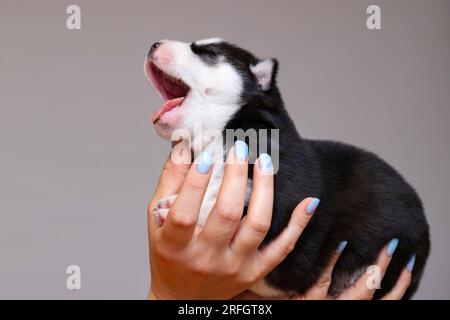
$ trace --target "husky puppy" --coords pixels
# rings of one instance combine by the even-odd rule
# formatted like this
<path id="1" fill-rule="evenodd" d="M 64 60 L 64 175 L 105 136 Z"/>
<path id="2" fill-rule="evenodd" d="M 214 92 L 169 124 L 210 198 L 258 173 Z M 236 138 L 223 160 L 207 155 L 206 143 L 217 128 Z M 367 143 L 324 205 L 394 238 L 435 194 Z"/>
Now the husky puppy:
<path id="1" fill-rule="evenodd" d="M 278 64 L 277 59 L 260 59 L 244 49 L 218 38 L 213 38 L 189 43 L 167 40 L 158 41 L 152 45 L 145 62 L 146 75 L 164 100 L 164 104 L 153 116 L 153 122 L 158 135 L 169 140 L 174 132 L 181 129 L 189 132 L 194 140 L 202 140 L 202 150 L 218 148 L 226 150 L 229 146 L 218 139 L 206 141 L 204 135 L 196 133 L 195 125 L 200 123 L 204 132 L 209 129 L 220 130 L 224 136 L 227 129 L 257 129 L 278 129 L 279 140 L 276 146 L 279 155 L 277 172 L 275 176 L 275 195 L 272 224 L 263 244 L 268 242 L 278 235 L 288 223 L 291 214 L 298 203 L 306 197 L 313 196 L 320 198 L 321 203 L 294 249 L 288 257 L 251 290 L 264 296 L 303 293 L 317 281 L 341 241 L 346 240 L 348 244 L 334 269 L 330 291 L 333 296 L 352 284 L 376 259 L 381 249 L 393 238 L 399 238 L 399 243 L 382 283 L 374 298 L 378 298 L 391 290 L 410 257 L 415 253 L 416 259 L 411 284 L 404 297 L 408 300 L 417 288 L 429 253 L 429 230 L 420 199 L 414 190 L 399 173 L 376 155 L 356 147 L 338 142 L 305 139 L 300 136 L 286 110 L 276 83 Z M 223 161 L 215 161 L 210 182 L 203 202 L 198 224 L 203 224 L 215 201 L 223 174 L 224 166 Z M 158 214 L 162 224 L 175 195 L 161 201 L 164 205 Z M 251 157 L 256 158 L 261 151 L 250 150 Z M 252 178 L 252 163 L 249 169 L 249 182 Z M 269 144 L 267 154 L 274 150 L 274 146 Z"/>

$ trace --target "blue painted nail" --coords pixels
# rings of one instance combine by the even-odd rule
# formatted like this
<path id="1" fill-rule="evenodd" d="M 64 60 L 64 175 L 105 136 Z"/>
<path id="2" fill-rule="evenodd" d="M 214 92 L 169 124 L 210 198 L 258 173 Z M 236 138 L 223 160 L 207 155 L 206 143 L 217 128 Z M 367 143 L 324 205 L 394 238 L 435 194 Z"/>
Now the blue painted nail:
<path id="1" fill-rule="evenodd" d="M 270 155 L 269 155 L 265 153 L 261 153 L 259 159 L 259 164 L 260 168 L 264 173 L 268 173 L 272 172 L 272 161 Z"/>
<path id="2" fill-rule="evenodd" d="M 212 160 L 212 156 L 210 152 L 204 151 L 200 156 L 200 158 L 196 168 L 198 172 L 204 174 L 208 173 L 213 161 Z"/>
<path id="3" fill-rule="evenodd" d="M 392 256 L 396 249 L 398 244 L 399 240 L 398 238 L 393 238 L 389 243 L 387 251 L 387 255 L 390 257 Z"/>
<path id="4" fill-rule="evenodd" d="M 347 241 L 341 241 L 338 246 L 336 250 L 337 254 L 338 254 L 342 253 L 345 248 L 347 244 Z"/>
<path id="5" fill-rule="evenodd" d="M 306 209 L 307 214 L 313 214 L 320 202 L 320 199 L 316 198 L 313 198 L 308 205 Z"/>
<path id="6" fill-rule="evenodd" d="M 416 258 L 416 256 L 414 253 L 410 258 L 407 264 L 407 270 L 408 268 L 409 272 L 413 272 L 411 271 L 413 270 Z"/>
<path id="7" fill-rule="evenodd" d="M 234 153 L 238 160 L 244 161 L 247 159 L 248 153 L 248 148 L 247 144 L 244 141 L 238 140 L 235 142 L 234 149 Z"/>

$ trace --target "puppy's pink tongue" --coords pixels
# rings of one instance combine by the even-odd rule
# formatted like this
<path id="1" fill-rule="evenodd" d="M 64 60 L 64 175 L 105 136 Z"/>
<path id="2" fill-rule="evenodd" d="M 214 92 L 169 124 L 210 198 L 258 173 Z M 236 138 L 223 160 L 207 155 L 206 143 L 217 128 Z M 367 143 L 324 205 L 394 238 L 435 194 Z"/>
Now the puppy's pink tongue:
<path id="1" fill-rule="evenodd" d="M 167 112 L 180 105 L 183 101 L 184 97 L 178 97 L 180 98 L 176 98 L 165 101 L 165 102 L 161 108 L 152 114 L 152 122 L 155 123 L 161 116 L 163 114 Z"/>

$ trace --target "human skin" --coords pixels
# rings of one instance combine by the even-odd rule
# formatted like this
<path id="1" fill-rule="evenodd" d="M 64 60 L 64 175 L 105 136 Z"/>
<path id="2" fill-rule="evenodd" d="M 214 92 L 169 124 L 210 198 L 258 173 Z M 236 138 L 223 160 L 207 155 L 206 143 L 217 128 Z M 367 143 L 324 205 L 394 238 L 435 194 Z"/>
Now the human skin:
<path id="1" fill-rule="evenodd" d="M 270 158 L 261 157 L 254 163 L 253 188 L 246 216 L 242 217 L 244 206 L 247 181 L 248 162 L 247 155 L 236 145 L 228 154 L 225 172 L 215 206 L 210 213 L 204 226 L 198 227 L 197 220 L 201 205 L 210 177 L 212 164 L 202 162 L 201 157 L 189 166 L 189 159 L 175 163 L 169 155 L 165 164 L 156 189 L 148 208 L 148 224 L 151 277 L 151 284 L 148 299 L 256 299 L 260 298 L 247 290 L 260 280 L 282 261 L 291 252 L 318 205 L 318 199 L 306 198 L 295 208 L 288 225 L 280 235 L 269 244 L 262 248 L 260 246 L 270 226 L 272 214 L 274 185 Z M 375 291 L 367 286 L 371 274 L 365 273 L 356 282 L 337 297 L 328 297 L 328 290 L 334 265 L 345 248 L 344 238 L 343 245 L 337 249 L 328 266 L 316 284 L 302 295 L 276 297 L 286 299 L 371 299 Z M 411 280 L 412 262 L 404 269 L 395 286 L 383 299 L 401 299 Z M 153 215 L 153 209 L 157 206 L 159 199 L 178 193 L 176 201 L 172 204 L 165 223 L 160 227 Z M 376 262 L 382 278 L 388 266 L 396 246 L 395 240 L 382 249 Z M 183 147 L 179 143 L 171 152 L 178 152 L 177 147 Z M 186 151 L 183 157 L 190 157 Z"/>

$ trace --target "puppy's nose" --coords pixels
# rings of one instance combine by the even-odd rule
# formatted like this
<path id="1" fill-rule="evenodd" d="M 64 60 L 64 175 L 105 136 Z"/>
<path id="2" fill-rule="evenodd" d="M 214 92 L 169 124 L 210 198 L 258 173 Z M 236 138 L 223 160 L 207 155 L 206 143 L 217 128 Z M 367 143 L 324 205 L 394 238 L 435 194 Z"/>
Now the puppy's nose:
<path id="1" fill-rule="evenodd" d="M 156 50 L 161 44 L 161 42 L 155 42 L 151 47 L 149 51 L 148 56 L 149 58 L 153 58 L 154 53 Z"/>

